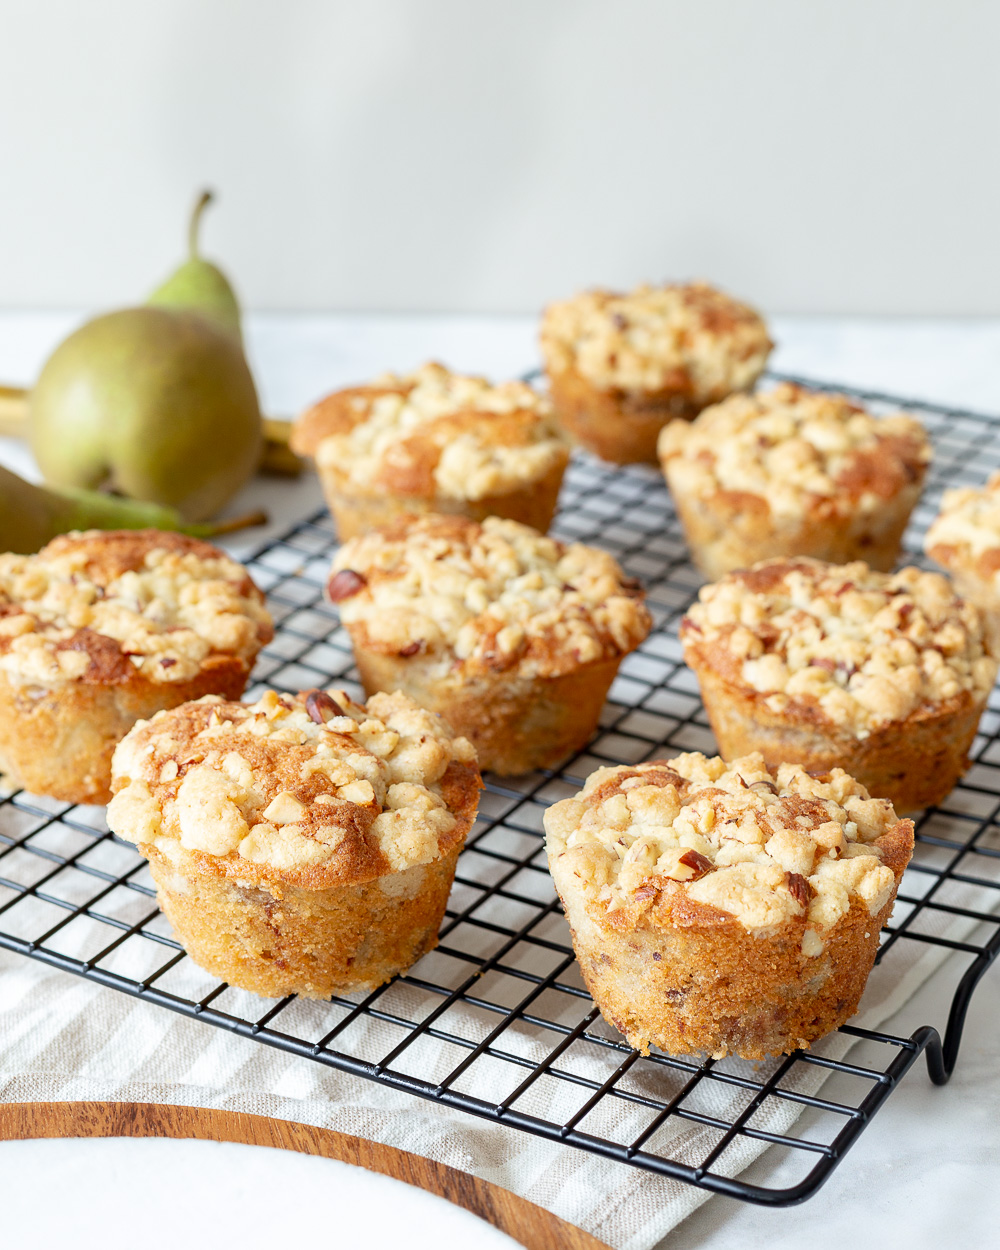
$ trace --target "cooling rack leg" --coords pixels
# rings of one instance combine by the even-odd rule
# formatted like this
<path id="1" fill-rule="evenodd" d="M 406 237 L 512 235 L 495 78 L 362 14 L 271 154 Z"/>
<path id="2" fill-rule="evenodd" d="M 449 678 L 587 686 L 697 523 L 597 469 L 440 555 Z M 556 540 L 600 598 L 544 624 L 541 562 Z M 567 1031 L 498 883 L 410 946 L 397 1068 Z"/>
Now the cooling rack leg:
<path id="1" fill-rule="evenodd" d="M 1000 930 L 998 933 L 966 971 L 954 994 L 943 1045 L 938 1041 L 936 1048 L 939 1053 L 937 1058 L 933 1057 L 932 1047 L 928 1045 L 927 1058 L 931 1079 L 936 1084 L 943 1085 L 948 1081 L 954 1068 L 961 1043 L 964 1024 L 972 996 L 982 976 L 994 961 L 1000 948 Z"/>
<path id="2" fill-rule="evenodd" d="M 937 1085 L 945 1085 L 950 1078 L 953 1066 L 946 1065 L 941 1039 L 937 1030 L 931 1026 L 925 1026 L 914 1032 L 911 1039 L 916 1045 L 919 1051 L 923 1050 L 925 1053 L 929 1076 L 932 1082 Z"/>

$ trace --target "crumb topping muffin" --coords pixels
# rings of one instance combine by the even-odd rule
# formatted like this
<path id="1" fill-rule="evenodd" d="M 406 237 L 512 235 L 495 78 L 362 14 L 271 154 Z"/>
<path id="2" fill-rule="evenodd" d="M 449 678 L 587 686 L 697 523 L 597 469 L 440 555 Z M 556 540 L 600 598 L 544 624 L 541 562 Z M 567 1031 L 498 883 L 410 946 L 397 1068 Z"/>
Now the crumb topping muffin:
<path id="1" fill-rule="evenodd" d="M 319 468 L 334 470 L 346 488 L 364 492 L 382 491 L 396 495 L 476 500 L 518 489 L 566 466 L 569 452 L 552 418 L 551 402 L 527 384 L 513 380 L 494 385 L 482 377 L 459 375 L 436 363 L 429 363 L 409 375 L 384 374 L 369 385 L 333 393 L 302 416 L 292 437 L 295 451 L 314 456 Z"/>
<path id="2" fill-rule="evenodd" d="M 353 703 L 342 691 L 314 692 L 299 700 L 269 692 L 252 705 L 223 701 L 213 696 L 159 714 L 135 728 L 117 748 L 113 763 L 114 797 L 108 809 L 109 828 L 126 840 L 153 847 L 171 860 L 184 850 L 212 856 L 218 872 L 235 880 L 252 881 L 280 876 L 281 881 L 311 888 L 358 882 L 424 864 L 439 857 L 467 827 L 456 815 L 468 789 L 479 790 L 474 751 L 466 740 L 452 738 L 438 719 L 401 694 L 377 694 L 364 706 Z"/>
<path id="3" fill-rule="evenodd" d="M 769 770 L 759 753 L 730 761 L 684 753 L 673 759 L 597 770 L 578 795 L 553 805 L 544 816 L 549 863 L 570 927 L 582 974 L 602 1013 L 644 1054 L 652 1044 L 675 1054 L 701 1053 L 757 1059 L 810 1045 L 855 1013 L 913 845 L 913 825 L 840 769 L 814 774 L 786 763 Z"/>
<path id="4" fill-rule="evenodd" d="M 895 886 L 894 872 L 881 861 L 880 840 L 899 824 L 889 801 L 871 798 L 863 787 L 840 769 L 814 778 L 798 765 L 781 765 L 772 775 L 759 753 L 729 763 L 694 753 L 645 764 L 600 769 L 591 775 L 579 797 L 561 801 L 548 810 L 545 820 L 552 855 L 565 855 L 583 890 L 606 906 L 610 923 L 621 911 L 645 911 L 656 892 L 665 891 L 677 906 L 682 899 L 727 913 L 747 929 L 762 934 L 786 924 L 791 918 L 806 918 L 800 941 L 806 955 L 818 955 L 832 926 L 849 911 L 852 897 L 858 897 L 873 916 L 885 906 Z"/>
<path id="5" fill-rule="evenodd" d="M 480 524 L 459 516 L 428 515 L 406 518 L 346 544 L 336 555 L 327 591 L 351 637 L 357 667 L 366 691 L 402 689 L 421 705 L 441 714 L 454 730 L 473 741 L 482 767 L 507 776 L 553 766 L 584 745 L 592 733 L 621 660 L 645 638 L 652 624 L 640 587 L 606 552 L 579 544 L 566 545 L 515 522 L 491 516 Z"/>
<path id="6" fill-rule="evenodd" d="M 467 669 L 494 672 L 515 669 L 530 676 L 556 676 L 583 665 L 633 651 L 652 625 L 637 582 L 627 577 L 608 553 L 580 544 L 565 544 L 512 521 L 488 517 L 481 525 L 460 517 L 430 516 L 403 520 L 386 529 L 351 541 L 336 553 L 329 592 L 356 641 L 366 649 L 395 654 L 449 655 Z"/>
<path id="7" fill-rule="evenodd" d="M 108 824 L 118 836 L 135 843 L 148 861 L 161 906 L 188 954 L 201 966 L 228 983 L 274 998 L 294 993 L 317 998 L 375 988 L 407 968 L 436 945 L 459 854 L 475 817 L 481 781 L 471 745 L 450 735 L 439 720 L 399 693 L 375 695 L 366 706 L 353 703 L 343 692 L 314 690 L 293 697 L 269 692 L 252 705 L 207 698 L 161 713 L 132 730 L 115 752 Z"/>
<path id="8" fill-rule="evenodd" d="M 0 554 L 0 672 L 14 682 L 43 684 L 117 680 L 134 672 L 154 683 L 169 685 L 189 681 L 212 656 L 231 656 L 244 661 L 248 672 L 258 651 L 274 632 L 262 596 L 243 567 L 209 544 L 177 534 L 155 531 L 90 531 L 59 536 L 35 555 Z"/>
<path id="9" fill-rule="evenodd" d="M 925 552 L 944 566 L 975 566 L 980 575 L 994 581 L 999 581 L 1000 565 L 1000 473 L 992 475 L 983 488 L 967 487 L 947 490 L 942 497 L 940 512 L 928 529 L 925 540 Z"/>
<path id="10" fill-rule="evenodd" d="M 932 457 L 930 442 L 920 422 L 902 413 L 878 418 L 843 395 L 811 391 L 786 382 L 769 391 L 752 395 L 735 395 L 705 411 L 692 423 L 674 421 L 660 434 L 659 453 L 664 466 L 669 465 L 671 486 L 707 496 L 726 491 L 761 496 L 777 516 L 796 516 L 820 499 L 828 516 L 863 509 L 874 510 L 904 487 L 920 479 Z"/>
<path id="11" fill-rule="evenodd" d="M 720 400 L 733 391 L 751 386 L 762 371 L 772 346 L 764 321 L 756 311 L 702 282 L 661 286 L 641 285 L 628 294 L 596 289 L 546 307 L 541 325 L 541 347 L 548 371 L 555 374 L 573 370 L 599 389 L 658 392 L 669 390 L 684 394 L 696 408 Z"/>
<path id="12" fill-rule="evenodd" d="M 862 738 L 877 728 L 963 697 L 984 701 L 996 679 L 997 661 L 987 652 L 979 611 L 956 596 L 945 577 L 910 567 L 891 575 L 874 572 L 861 562 L 836 567 L 817 561 L 779 559 L 731 574 L 702 590 L 681 626 L 686 652 L 697 652 L 721 678 L 757 692 L 771 711 L 783 712 L 793 704 L 805 705 L 811 713 Z"/>
<path id="13" fill-rule="evenodd" d="M 973 602 L 983 613 L 992 652 L 1000 657 L 1000 474 L 994 474 L 983 488 L 960 488 L 946 491 L 942 498 L 940 512 L 925 534 L 924 551 L 950 574 L 959 593 Z"/>
<path id="14" fill-rule="evenodd" d="M 659 458 L 695 563 L 710 578 L 778 556 L 809 556 L 840 564 L 861 558 L 874 568 L 889 571 L 898 558 L 903 533 L 919 497 L 932 450 L 920 422 L 902 414 L 879 418 L 840 395 L 810 391 L 789 383 L 764 393 L 734 396 L 702 412 L 693 423 L 675 420 L 663 428 L 658 441 Z"/>

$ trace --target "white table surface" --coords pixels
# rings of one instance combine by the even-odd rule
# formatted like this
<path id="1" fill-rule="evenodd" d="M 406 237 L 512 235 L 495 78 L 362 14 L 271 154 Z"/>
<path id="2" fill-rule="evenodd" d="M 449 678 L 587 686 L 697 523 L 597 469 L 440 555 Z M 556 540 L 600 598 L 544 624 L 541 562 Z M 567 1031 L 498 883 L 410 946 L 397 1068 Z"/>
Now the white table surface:
<path id="1" fill-rule="evenodd" d="M 955 1076 L 944 1090 L 931 1086 L 922 1066 L 915 1067 L 819 1194 L 801 1207 L 770 1211 L 715 1197 L 663 1241 L 668 1250 L 802 1250 L 839 1250 L 845 1243 L 917 1250 L 959 1242 L 973 1250 L 1000 1244 L 1000 1029 L 1000 971 L 992 969 L 975 995 Z M 339 316 L 262 315 L 249 318 L 247 339 L 266 410 L 273 415 L 290 415 L 325 391 L 389 368 L 405 369 L 435 357 L 453 366 L 503 376 L 516 375 L 536 363 L 532 317 Z M 1000 321 L 918 321 L 833 318 L 775 318 L 775 369 L 1000 414 Z M 48 351 L 81 318 L 79 313 L 0 313 L 0 382 L 29 384 Z M 17 1143 L 0 1148 L 0 1216 L 6 1245 L 39 1246 L 26 1205 L 14 1203 L 4 1213 L 4 1196 L 28 1191 L 37 1174 L 35 1147 Z M 944 1027 L 956 972 L 947 963 L 885 1028 L 905 1035 L 926 1022 Z M 277 527 L 320 506 L 315 479 L 252 486 L 237 506 L 265 501 Z M 192 1184 L 184 1228 L 191 1247 L 216 1243 L 218 1228 L 207 1187 Z M 319 1196 L 315 1209 L 300 1203 L 284 1240 L 307 1244 L 331 1232 L 330 1209 Z M 215 1149 L 211 1162 L 218 1185 L 241 1184 L 247 1148 Z M 45 1146 L 51 1177 L 88 1167 L 77 1144 L 54 1142 Z M 287 1164 L 289 1186 L 326 1186 L 325 1161 L 299 1160 Z M 194 1177 L 205 1162 L 202 1143 L 179 1143 L 171 1147 L 173 1167 Z M 24 473 L 33 471 L 22 446 L 0 439 L 0 460 Z M 117 1201 L 114 1168 L 94 1202 Z M 487 1246 L 474 1227 L 463 1244 Z"/>

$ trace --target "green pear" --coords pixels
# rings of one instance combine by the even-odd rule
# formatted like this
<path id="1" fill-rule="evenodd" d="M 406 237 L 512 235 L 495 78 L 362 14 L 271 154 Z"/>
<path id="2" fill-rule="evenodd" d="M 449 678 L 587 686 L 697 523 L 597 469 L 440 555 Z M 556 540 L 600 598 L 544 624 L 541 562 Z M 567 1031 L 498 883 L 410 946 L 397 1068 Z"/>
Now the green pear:
<path id="1" fill-rule="evenodd" d="M 54 486 L 104 490 L 176 508 L 189 521 L 200 521 L 217 513 L 250 477 L 259 462 L 262 442 L 261 414 L 253 381 L 237 337 L 196 312 L 147 306 L 117 311 L 95 318 L 70 335 L 48 359 L 30 396 L 30 444 L 46 482 Z"/>
<path id="2" fill-rule="evenodd" d="M 176 530 L 198 537 L 211 537 L 251 525 L 266 523 L 266 515 L 259 512 L 237 520 L 213 524 L 186 524 L 175 509 L 91 491 L 73 489 L 56 491 L 31 484 L 0 465 L 0 550 L 26 554 L 36 552 L 58 534 L 73 530 L 100 529 L 153 529 Z"/>
<path id="3" fill-rule="evenodd" d="M 192 211 L 188 234 L 189 256 L 166 281 L 149 296 L 147 303 L 154 306 L 196 311 L 233 334 L 242 342 L 239 303 L 230 282 L 216 265 L 200 257 L 198 239 L 202 214 L 213 198 L 212 192 L 206 190 L 201 193 Z"/>

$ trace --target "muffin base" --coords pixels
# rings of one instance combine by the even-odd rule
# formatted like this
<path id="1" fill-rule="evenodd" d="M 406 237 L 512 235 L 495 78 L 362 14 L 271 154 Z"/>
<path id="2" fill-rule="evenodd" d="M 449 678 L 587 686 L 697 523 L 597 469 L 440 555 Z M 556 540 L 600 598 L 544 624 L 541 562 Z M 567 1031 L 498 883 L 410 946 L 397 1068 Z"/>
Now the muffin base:
<path id="1" fill-rule="evenodd" d="M 895 497 L 883 501 L 877 512 L 844 517 L 828 516 L 814 510 L 797 521 L 784 524 L 772 516 L 767 500 L 756 494 L 723 490 L 709 497 L 682 492 L 677 487 L 666 465 L 664 471 L 695 565 L 712 581 L 733 570 L 749 567 L 761 560 L 774 557 L 809 556 L 839 565 L 861 559 L 876 571 L 890 572 L 898 560 L 904 531 L 920 495 L 921 483 L 908 486 Z"/>
<path id="2" fill-rule="evenodd" d="M 111 759 L 114 749 L 136 721 L 211 693 L 237 701 L 244 691 L 249 673 L 244 663 L 235 659 L 222 659 L 216 664 L 210 662 L 194 679 L 175 683 L 151 682 L 137 673 L 124 683 L 71 681 L 51 688 L 13 682 L 0 672 L 0 768 L 13 782 L 31 792 L 74 804 L 105 804 L 110 801 Z"/>
<path id="3" fill-rule="evenodd" d="M 355 659 L 367 696 L 380 690 L 401 690 L 423 707 L 442 716 L 454 734 L 468 738 L 476 748 L 481 768 L 502 775 L 515 775 L 553 767 L 587 744 L 596 727 L 609 689 L 619 667 L 621 657 L 589 664 L 565 675 L 550 677 L 527 677 L 501 672 L 484 674 L 462 680 L 442 675 L 440 661 L 433 658 L 388 656 L 354 646 Z"/>
<path id="4" fill-rule="evenodd" d="M 209 871 L 200 870 L 189 856 L 176 865 L 150 845 L 139 846 L 147 857 L 160 905 L 187 953 L 200 967 L 229 984 L 270 998 L 294 994 L 313 999 L 373 989 L 405 970 L 438 944 L 438 932 L 452 884 L 461 844 L 436 861 L 361 883 L 315 891 L 291 886 L 241 885 Z"/>
<path id="5" fill-rule="evenodd" d="M 686 377 L 679 377 L 677 387 L 654 392 L 631 392 L 598 388 L 573 369 L 548 375 L 550 391 L 559 421 L 572 439 L 603 460 L 618 464 L 639 463 L 657 463 L 657 440 L 662 427 L 676 417 L 692 421 L 705 406 L 693 402 L 684 389 Z"/>
<path id="6" fill-rule="evenodd" d="M 480 522 L 489 516 L 498 516 L 528 525 L 542 533 L 547 532 L 554 516 L 568 457 L 567 461 L 556 465 L 541 478 L 517 490 L 473 500 L 419 496 L 351 494 L 342 490 L 342 476 L 334 469 L 318 465 L 317 469 L 326 501 L 335 521 L 338 540 L 342 542 L 388 524 L 401 515 L 435 513 L 463 515 Z"/>
<path id="7" fill-rule="evenodd" d="M 558 859 L 551 866 L 572 933 L 574 948 L 587 988 L 607 1021 L 625 1035 L 630 1045 L 645 1054 L 652 1045 L 674 1055 L 706 1053 L 717 1059 L 732 1055 L 755 1060 L 804 1048 L 839 1027 L 855 1014 L 877 952 L 880 929 L 890 915 L 896 893 L 874 917 L 860 899 L 853 899 L 849 910 L 824 936 L 826 948 L 821 955 L 807 959 L 801 952 L 804 917 L 780 935 L 758 936 L 725 913 L 702 907 L 701 912 L 714 912 L 714 919 L 680 918 L 672 925 L 621 930 L 603 923 L 599 907 L 587 902 L 571 880 L 561 882 Z M 901 848 L 894 869 L 897 887 L 910 852 Z"/>
<path id="8" fill-rule="evenodd" d="M 873 796 L 889 799 L 898 813 L 911 812 L 940 803 L 951 791 L 969 766 L 968 753 L 986 703 L 964 694 L 933 714 L 915 715 L 872 731 L 864 740 L 802 715 L 782 715 L 769 710 L 762 696 L 738 688 L 708 668 L 688 651 L 685 658 L 698 677 L 705 708 L 723 759 L 734 759 L 759 750 L 771 770 L 783 763 L 799 764 L 811 772 L 827 772 L 839 766 L 864 785 Z"/>

